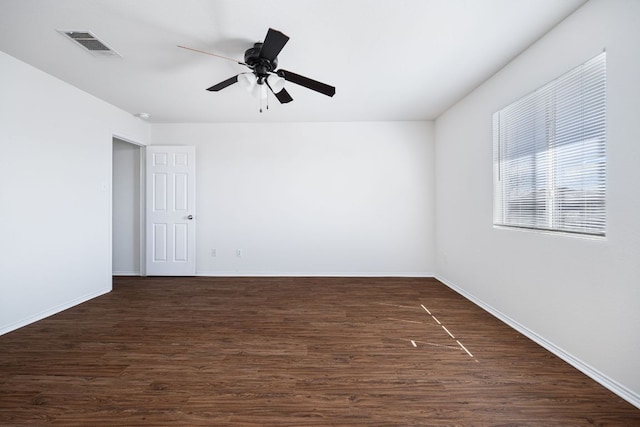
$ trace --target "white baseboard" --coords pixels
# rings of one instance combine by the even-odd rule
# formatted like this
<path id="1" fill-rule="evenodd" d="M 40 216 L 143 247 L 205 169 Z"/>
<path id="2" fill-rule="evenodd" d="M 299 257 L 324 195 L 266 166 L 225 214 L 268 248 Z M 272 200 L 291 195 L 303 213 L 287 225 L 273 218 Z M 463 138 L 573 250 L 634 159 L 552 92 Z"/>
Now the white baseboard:
<path id="1" fill-rule="evenodd" d="M 111 287 L 103 289 L 85 295 L 55 306 L 41 312 L 4 326 L 0 326 L 0 335 L 2 335 L 33 323 L 53 315 L 70 308 L 107 293 L 111 292 Z"/>
<path id="2" fill-rule="evenodd" d="M 426 278 L 434 278 L 436 274 L 429 272 L 266 272 L 244 271 L 198 271 L 195 276 L 210 277 L 403 277 Z"/>
<path id="3" fill-rule="evenodd" d="M 112 274 L 112 276 L 139 276 L 141 275 L 140 271 L 113 271 Z"/>
<path id="4" fill-rule="evenodd" d="M 567 352 L 503 313 L 471 294 L 467 292 L 440 276 L 435 274 L 435 278 L 450 288 L 497 318 L 506 324 L 527 337 L 563 360 L 606 388 L 638 408 L 640 408 L 640 395 L 636 393 Z"/>

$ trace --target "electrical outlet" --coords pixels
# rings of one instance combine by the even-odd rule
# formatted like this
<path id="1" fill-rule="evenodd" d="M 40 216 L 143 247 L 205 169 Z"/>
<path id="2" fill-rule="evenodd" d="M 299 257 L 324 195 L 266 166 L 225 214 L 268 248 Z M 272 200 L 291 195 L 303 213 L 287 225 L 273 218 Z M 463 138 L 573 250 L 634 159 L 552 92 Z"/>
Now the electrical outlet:
<path id="1" fill-rule="evenodd" d="M 242 249 L 236 249 L 236 256 L 238 257 L 242 257 Z"/>
<path id="2" fill-rule="evenodd" d="M 217 256 L 217 252 L 216 249 L 211 249 L 210 255 L 211 257 L 215 257 Z"/>

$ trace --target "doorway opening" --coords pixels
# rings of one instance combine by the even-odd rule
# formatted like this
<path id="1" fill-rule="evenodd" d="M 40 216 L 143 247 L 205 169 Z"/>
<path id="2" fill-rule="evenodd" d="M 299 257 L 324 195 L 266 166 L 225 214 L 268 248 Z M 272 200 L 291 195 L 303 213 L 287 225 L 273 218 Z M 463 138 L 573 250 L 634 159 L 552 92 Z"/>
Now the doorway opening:
<path id="1" fill-rule="evenodd" d="M 143 251 L 142 237 L 143 223 L 142 219 L 143 211 L 141 186 L 143 181 L 141 177 L 142 147 L 120 138 L 113 136 L 112 161 L 112 276 L 139 276 L 144 274 L 142 261 Z"/>

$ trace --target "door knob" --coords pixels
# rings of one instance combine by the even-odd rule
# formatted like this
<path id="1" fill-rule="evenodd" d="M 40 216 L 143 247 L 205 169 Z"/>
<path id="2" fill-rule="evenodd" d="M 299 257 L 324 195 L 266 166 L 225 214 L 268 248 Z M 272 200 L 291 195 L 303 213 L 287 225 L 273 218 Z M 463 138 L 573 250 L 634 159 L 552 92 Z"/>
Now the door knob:
<path id="1" fill-rule="evenodd" d="M 193 219 L 193 215 L 188 215 L 187 218 L 188 220 L 192 220 Z"/>

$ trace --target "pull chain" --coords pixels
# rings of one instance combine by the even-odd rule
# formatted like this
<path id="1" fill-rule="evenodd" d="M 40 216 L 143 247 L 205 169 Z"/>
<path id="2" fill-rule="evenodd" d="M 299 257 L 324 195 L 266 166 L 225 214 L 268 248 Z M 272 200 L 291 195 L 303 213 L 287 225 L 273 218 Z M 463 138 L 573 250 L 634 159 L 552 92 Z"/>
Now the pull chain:
<path id="1" fill-rule="evenodd" d="M 269 93 L 270 92 L 266 91 L 266 98 L 265 96 L 266 104 L 266 108 L 268 111 L 269 107 Z M 261 95 L 260 98 L 260 110 L 259 108 L 260 113 L 263 113 L 263 99 Z"/>

